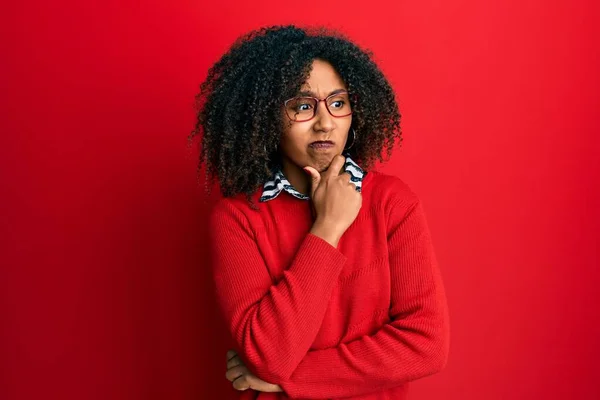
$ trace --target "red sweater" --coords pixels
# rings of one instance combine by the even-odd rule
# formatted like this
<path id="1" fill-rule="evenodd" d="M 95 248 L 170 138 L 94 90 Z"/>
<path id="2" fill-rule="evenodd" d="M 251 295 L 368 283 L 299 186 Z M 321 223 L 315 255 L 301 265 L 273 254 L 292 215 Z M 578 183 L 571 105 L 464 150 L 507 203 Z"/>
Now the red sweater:
<path id="1" fill-rule="evenodd" d="M 407 382 L 439 372 L 446 365 L 449 343 L 449 327 L 446 297 L 422 205 L 417 196 L 401 179 L 371 170 L 363 179 L 363 203 L 357 218 L 340 240 L 337 248 L 310 232 L 312 221 L 309 201 L 298 199 L 285 192 L 271 201 L 259 204 L 260 190 L 252 197 L 260 210 L 253 210 L 244 196 L 220 199 L 211 213 L 211 251 L 217 299 L 242 360 L 255 375 L 267 382 L 279 384 L 285 392 L 265 393 L 248 390 L 239 392 L 244 399 L 283 399 L 287 398 L 320 399 L 340 398 L 365 399 L 405 399 Z"/>

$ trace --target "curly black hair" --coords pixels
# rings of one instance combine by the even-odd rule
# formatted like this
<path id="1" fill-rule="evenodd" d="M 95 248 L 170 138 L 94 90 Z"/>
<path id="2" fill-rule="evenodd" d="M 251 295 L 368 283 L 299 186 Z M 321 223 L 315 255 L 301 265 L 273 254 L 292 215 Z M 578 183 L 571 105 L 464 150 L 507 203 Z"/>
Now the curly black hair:
<path id="1" fill-rule="evenodd" d="M 324 27 L 302 28 L 292 25 L 266 27 L 252 31 L 238 38 L 224 55 L 210 68 L 206 79 L 200 86 L 200 92 L 196 96 L 197 121 L 189 137 L 190 142 L 196 134 L 202 137 L 198 173 L 205 163 L 207 182 L 217 180 L 225 198 L 245 193 L 247 198 L 269 179 L 281 162 L 277 152 L 283 121 L 281 110 L 284 100 L 294 96 L 309 76 L 313 59 L 319 59 L 329 62 L 339 74 L 356 100 L 350 100 L 353 111 L 352 127 L 357 133 L 355 142 L 347 153 L 367 171 L 377 159 L 383 162 L 382 151 L 385 147 L 388 159 L 395 144 L 401 144 L 400 114 L 393 89 L 373 60 L 371 51 L 361 49 L 342 34 Z"/>

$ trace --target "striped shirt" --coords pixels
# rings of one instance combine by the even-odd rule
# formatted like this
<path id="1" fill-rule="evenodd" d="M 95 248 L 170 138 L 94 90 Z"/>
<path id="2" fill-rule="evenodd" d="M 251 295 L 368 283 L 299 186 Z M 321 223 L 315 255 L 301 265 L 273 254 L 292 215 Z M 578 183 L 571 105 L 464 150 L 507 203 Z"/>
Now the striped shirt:
<path id="1" fill-rule="evenodd" d="M 283 191 L 285 191 L 297 198 L 303 200 L 308 200 L 309 196 L 299 192 L 292 186 L 283 173 L 282 169 L 278 169 L 271 178 L 264 185 L 262 194 L 259 200 L 261 202 L 265 202 L 274 199 Z M 346 159 L 344 166 L 344 171 L 349 173 L 351 177 L 350 180 L 356 186 L 356 190 L 360 192 L 362 188 L 362 181 L 366 172 L 362 169 L 347 155 L 345 155 Z"/>

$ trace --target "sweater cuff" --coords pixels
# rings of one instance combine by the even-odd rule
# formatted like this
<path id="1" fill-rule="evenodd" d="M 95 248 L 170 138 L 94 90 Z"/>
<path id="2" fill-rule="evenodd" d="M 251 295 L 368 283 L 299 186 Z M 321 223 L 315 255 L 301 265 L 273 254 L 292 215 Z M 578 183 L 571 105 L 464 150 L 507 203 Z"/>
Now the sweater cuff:
<path id="1" fill-rule="evenodd" d="M 321 278 L 323 269 L 340 272 L 347 259 L 346 256 L 328 242 L 312 233 L 308 233 L 300 246 L 297 253 L 296 264 L 299 266 L 306 267 L 310 270 L 314 270 Z"/>

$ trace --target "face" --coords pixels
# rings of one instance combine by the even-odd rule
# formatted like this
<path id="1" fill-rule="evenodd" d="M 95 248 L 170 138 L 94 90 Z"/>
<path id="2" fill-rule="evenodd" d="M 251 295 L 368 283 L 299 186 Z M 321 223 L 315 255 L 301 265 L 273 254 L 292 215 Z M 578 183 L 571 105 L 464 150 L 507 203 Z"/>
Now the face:
<path id="1" fill-rule="evenodd" d="M 282 107 L 282 117 L 284 124 L 280 145 L 284 170 L 288 170 L 288 173 L 294 173 L 292 170 L 310 166 L 321 172 L 326 170 L 335 156 L 341 154 L 345 146 L 352 120 L 352 115 L 337 117 L 331 115 L 327 109 L 326 102 L 322 101 L 317 104 L 314 118 L 303 122 L 291 121 L 288 116 L 290 108 Z M 317 59 L 312 62 L 312 71 L 297 96 L 309 96 L 324 99 L 332 94 L 347 89 L 342 79 L 330 63 Z M 349 102 L 344 105 L 343 97 L 333 96 L 328 99 L 329 107 L 335 114 L 344 107 L 350 108 Z M 296 110 L 305 113 L 312 107 L 307 104 L 296 104 Z"/>

